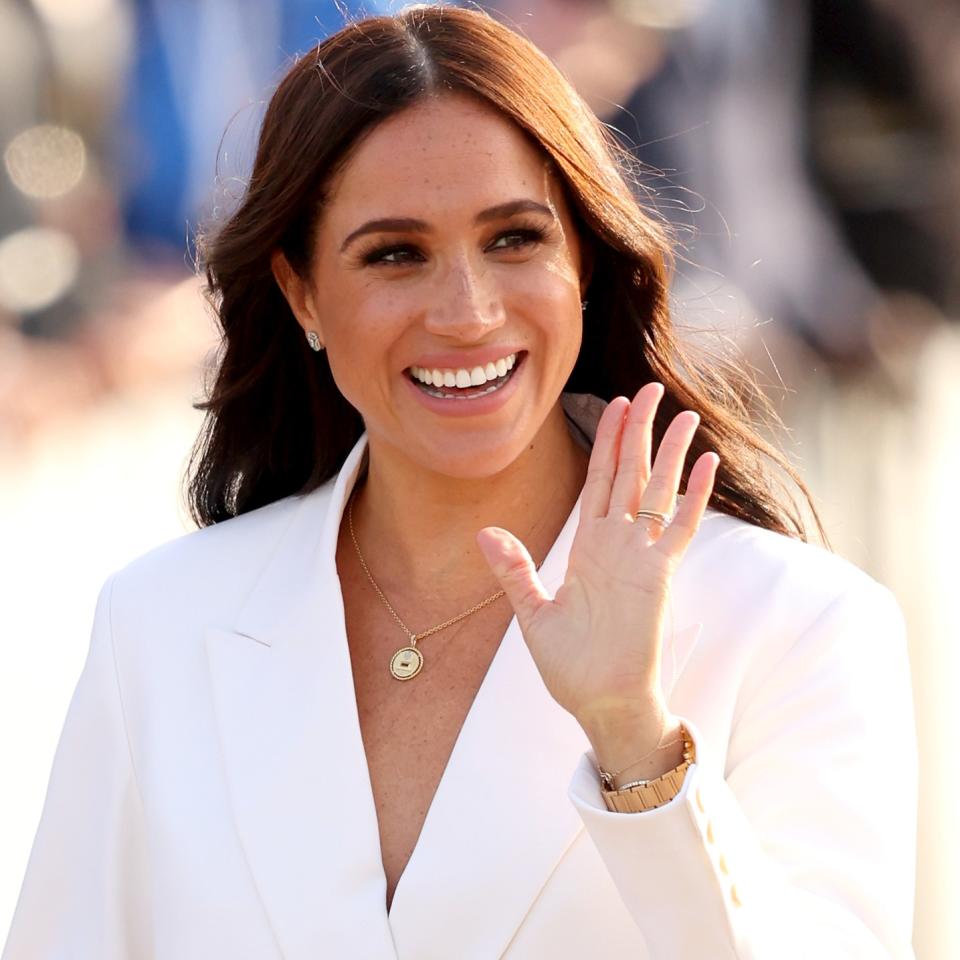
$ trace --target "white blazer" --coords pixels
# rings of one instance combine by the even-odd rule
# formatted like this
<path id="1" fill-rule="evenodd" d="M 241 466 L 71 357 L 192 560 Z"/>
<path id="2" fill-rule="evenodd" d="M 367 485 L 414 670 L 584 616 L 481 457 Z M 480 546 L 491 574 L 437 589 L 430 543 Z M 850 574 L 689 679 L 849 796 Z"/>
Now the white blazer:
<path id="1" fill-rule="evenodd" d="M 699 756 L 677 798 L 657 810 L 632 815 L 606 812 L 585 734 L 547 692 L 513 620 L 472 705 L 388 914 L 376 816 L 358 721 L 335 557 L 338 527 L 367 442 L 361 438 L 336 479 L 308 495 L 291 497 L 156 548 L 107 580 L 99 599 L 89 655 L 69 710 L 3 960 L 495 960 L 583 960 L 600 956 L 664 960 L 910 958 L 915 853 L 916 754 L 903 619 L 890 593 L 856 568 L 829 553 L 711 511 L 674 579 L 671 630 L 665 640 L 663 682 L 672 710 L 688 722 Z M 576 506 L 540 570 L 548 590 L 561 584 L 578 517 Z"/>

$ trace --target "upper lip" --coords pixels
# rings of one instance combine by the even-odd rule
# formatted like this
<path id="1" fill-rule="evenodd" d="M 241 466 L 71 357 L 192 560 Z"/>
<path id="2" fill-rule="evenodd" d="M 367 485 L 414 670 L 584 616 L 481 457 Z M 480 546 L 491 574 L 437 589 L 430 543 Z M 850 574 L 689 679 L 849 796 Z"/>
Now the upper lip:
<path id="1" fill-rule="evenodd" d="M 420 367 L 426 369 L 463 369 L 470 370 L 476 367 L 485 367 L 487 363 L 495 362 L 499 359 L 523 352 L 521 347 L 505 345 L 486 347 L 467 352 L 457 352 L 435 353 L 422 356 L 410 366 Z"/>

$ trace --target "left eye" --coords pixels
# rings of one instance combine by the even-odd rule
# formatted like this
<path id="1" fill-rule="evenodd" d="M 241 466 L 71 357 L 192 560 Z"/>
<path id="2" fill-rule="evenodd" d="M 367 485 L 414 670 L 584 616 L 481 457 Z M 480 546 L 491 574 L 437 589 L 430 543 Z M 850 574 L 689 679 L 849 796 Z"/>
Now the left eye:
<path id="1" fill-rule="evenodd" d="M 492 245 L 495 248 L 503 249 L 502 241 L 513 241 L 504 245 L 509 248 L 519 247 L 538 242 L 542 239 L 542 232 L 530 229 L 519 229 L 502 233 L 497 237 Z"/>

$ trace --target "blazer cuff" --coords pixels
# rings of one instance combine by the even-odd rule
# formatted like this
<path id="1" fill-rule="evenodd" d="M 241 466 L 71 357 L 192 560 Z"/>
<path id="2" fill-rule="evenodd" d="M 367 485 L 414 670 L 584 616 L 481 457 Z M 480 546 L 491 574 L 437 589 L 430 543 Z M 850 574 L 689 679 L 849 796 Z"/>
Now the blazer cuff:
<path id="1" fill-rule="evenodd" d="M 693 724 L 683 720 L 697 748 L 697 762 L 690 766 L 679 794 L 662 806 L 640 813 L 619 813 L 606 810 L 593 751 L 584 752 L 569 784 L 568 793 L 633 918 L 647 939 L 653 959 L 708 955 L 715 960 L 783 955 L 763 952 L 765 943 L 771 943 L 770 886 L 784 883 L 771 874 L 772 863 L 763 853 L 753 831 L 721 776 L 710 774 L 709 758 L 703 754 L 703 739 Z"/>

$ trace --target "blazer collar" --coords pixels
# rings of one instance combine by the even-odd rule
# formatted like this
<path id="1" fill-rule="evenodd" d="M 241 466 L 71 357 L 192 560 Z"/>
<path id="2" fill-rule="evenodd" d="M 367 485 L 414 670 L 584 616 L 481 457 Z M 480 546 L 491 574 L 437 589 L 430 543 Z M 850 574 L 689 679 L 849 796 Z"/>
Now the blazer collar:
<path id="1" fill-rule="evenodd" d="M 589 743 L 577 722 L 548 695 L 514 618 L 509 626 L 465 720 L 414 849 L 387 914 L 377 818 L 359 725 L 335 556 L 339 525 L 367 447 L 363 436 L 335 480 L 301 499 L 231 629 L 208 627 L 207 644 L 217 722 L 236 824 L 254 880 L 286 960 L 304 960 L 320 955 L 427 960 L 455 956 L 500 957 L 555 865 L 584 825 L 566 795 L 570 779 Z M 541 567 L 541 577 L 550 592 L 561 584 L 579 516 L 578 501 Z M 699 624 L 688 624 L 666 639 L 662 686 L 669 693 L 699 633 Z"/>

